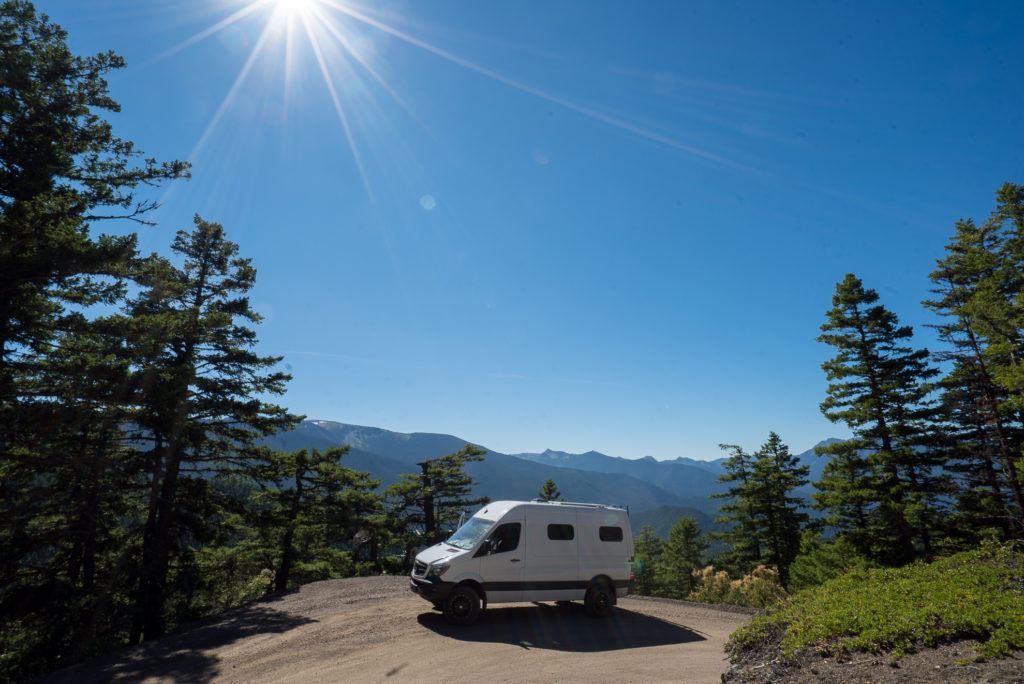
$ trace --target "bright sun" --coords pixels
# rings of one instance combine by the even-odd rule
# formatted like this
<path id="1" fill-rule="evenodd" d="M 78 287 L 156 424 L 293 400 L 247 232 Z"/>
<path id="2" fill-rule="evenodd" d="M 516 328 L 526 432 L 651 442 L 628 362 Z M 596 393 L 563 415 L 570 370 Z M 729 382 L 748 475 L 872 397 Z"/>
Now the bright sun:
<path id="1" fill-rule="evenodd" d="M 279 10 L 288 15 L 303 14 L 314 8 L 318 0 L 276 0 L 276 4 Z"/>
<path id="2" fill-rule="evenodd" d="M 372 36 L 364 35 L 368 30 L 387 36 L 499 83 L 607 125 L 646 139 L 725 166 L 738 167 L 731 160 L 622 117 L 615 116 L 532 86 L 469 60 L 391 25 L 355 4 L 358 0 L 208 0 L 220 4 L 242 5 L 225 17 L 150 60 L 165 59 L 250 17 L 262 17 L 263 24 L 238 74 L 189 155 L 190 161 L 198 155 L 228 109 L 236 102 L 244 84 L 259 64 L 268 64 L 260 58 L 264 53 L 275 52 L 269 59 L 275 65 L 283 62 L 284 86 L 282 111 L 287 112 L 297 54 L 304 54 L 322 79 L 336 114 L 343 138 L 350 150 L 368 196 L 373 196 L 356 137 L 366 130 L 367 122 L 379 119 L 379 108 L 373 100 L 375 94 L 385 94 L 422 126 L 426 127 L 378 69 Z"/>

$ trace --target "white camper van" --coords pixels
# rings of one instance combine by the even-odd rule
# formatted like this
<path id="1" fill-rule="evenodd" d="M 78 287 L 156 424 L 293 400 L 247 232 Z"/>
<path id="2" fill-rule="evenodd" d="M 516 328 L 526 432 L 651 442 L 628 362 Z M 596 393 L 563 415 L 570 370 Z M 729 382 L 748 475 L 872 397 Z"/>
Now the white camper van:
<path id="1" fill-rule="evenodd" d="M 588 614 L 597 617 L 607 615 L 618 598 L 629 594 L 633 582 L 632 565 L 633 545 L 628 513 L 625 509 L 595 504 L 560 502 L 537 502 L 498 501 L 488 504 L 473 516 L 446 541 L 427 548 L 416 556 L 410 584 L 410 589 L 442 610 L 447 620 L 457 624 L 472 624 L 483 608 L 492 603 L 583 600 Z"/>

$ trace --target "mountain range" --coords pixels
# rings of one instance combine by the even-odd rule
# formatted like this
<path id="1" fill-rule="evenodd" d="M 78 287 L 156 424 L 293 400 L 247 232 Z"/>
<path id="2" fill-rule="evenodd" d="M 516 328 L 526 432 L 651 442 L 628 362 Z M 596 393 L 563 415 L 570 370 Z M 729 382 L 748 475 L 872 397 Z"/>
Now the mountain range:
<path id="1" fill-rule="evenodd" d="M 704 461 L 687 458 L 660 461 L 650 457 L 631 459 L 610 456 L 594 451 L 578 454 L 549 450 L 539 453 L 504 454 L 476 444 L 486 452 L 484 460 L 467 464 L 467 471 L 476 482 L 475 492 L 493 499 L 528 500 L 534 498 L 547 478 L 555 481 L 566 500 L 596 502 L 627 506 L 634 529 L 648 522 L 663 536 L 680 515 L 691 515 L 705 529 L 711 529 L 718 502 L 708 496 L 725 488 L 716 478 L 724 472 L 723 459 Z M 400 433 L 382 429 L 323 420 L 304 420 L 293 430 L 276 434 L 264 440 L 266 445 L 276 449 L 325 448 L 342 445 L 351 447 L 341 462 L 348 467 L 369 472 L 383 487 L 398 481 L 401 473 L 418 471 L 417 462 L 457 451 L 470 442 L 452 435 L 433 433 Z M 799 455 L 800 461 L 811 467 L 811 481 L 820 476 L 825 459 L 817 457 L 813 448 Z M 836 440 L 824 440 L 819 446 Z"/>

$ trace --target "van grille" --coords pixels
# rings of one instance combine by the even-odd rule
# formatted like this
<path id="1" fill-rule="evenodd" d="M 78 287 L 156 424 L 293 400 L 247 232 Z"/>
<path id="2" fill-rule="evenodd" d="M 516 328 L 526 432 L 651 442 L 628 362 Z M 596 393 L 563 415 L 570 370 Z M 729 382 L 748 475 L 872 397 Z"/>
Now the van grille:
<path id="1" fill-rule="evenodd" d="M 427 564 L 421 561 L 414 561 L 414 565 L 413 574 L 422 576 L 425 575 L 427 570 Z"/>

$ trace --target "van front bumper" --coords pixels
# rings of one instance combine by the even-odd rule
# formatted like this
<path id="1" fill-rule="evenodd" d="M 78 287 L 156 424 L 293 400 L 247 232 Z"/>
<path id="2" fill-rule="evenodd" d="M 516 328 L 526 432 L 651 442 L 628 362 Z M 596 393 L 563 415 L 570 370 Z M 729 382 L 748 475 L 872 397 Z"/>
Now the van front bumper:
<path id="1" fill-rule="evenodd" d="M 447 598 L 455 584 L 451 582 L 446 582 L 438 579 L 428 578 L 420 578 L 413 576 L 410 579 L 410 590 L 428 601 L 435 603 L 443 602 Z"/>

